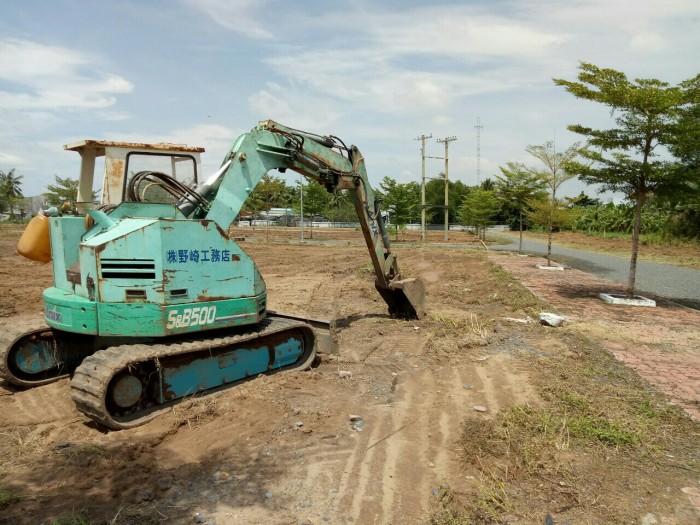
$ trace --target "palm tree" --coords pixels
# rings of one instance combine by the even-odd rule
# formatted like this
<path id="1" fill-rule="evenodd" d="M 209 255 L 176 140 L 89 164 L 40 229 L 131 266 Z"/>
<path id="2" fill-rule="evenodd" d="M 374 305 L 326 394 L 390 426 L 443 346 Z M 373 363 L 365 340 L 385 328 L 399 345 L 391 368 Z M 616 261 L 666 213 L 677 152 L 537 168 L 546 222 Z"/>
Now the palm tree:
<path id="1" fill-rule="evenodd" d="M 14 207 L 17 200 L 23 198 L 21 187 L 23 176 L 14 174 L 15 170 L 14 168 L 6 173 L 0 170 L 0 198 L 9 208 L 10 216 L 12 221 L 15 222 Z"/>

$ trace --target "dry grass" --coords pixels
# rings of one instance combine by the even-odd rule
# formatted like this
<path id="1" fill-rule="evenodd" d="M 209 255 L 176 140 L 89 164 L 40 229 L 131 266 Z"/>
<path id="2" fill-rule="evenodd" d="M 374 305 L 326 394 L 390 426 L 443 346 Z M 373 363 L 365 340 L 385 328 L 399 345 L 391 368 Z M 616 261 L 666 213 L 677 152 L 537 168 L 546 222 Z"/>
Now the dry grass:
<path id="1" fill-rule="evenodd" d="M 211 394 L 203 397 L 190 397 L 174 406 L 171 413 L 175 420 L 177 426 L 181 426 L 186 425 L 190 428 L 196 427 L 205 422 L 220 416 L 223 414 L 220 398 L 215 394 Z"/>
<path id="2" fill-rule="evenodd" d="M 29 427 L 14 427 L 7 430 L 0 431 L 0 451 L 3 458 L 2 468 L 6 468 L 16 467 L 25 463 L 43 444 L 45 440 L 45 436 Z"/>
<path id="3" fill-rule="evenodd" d="M 540 371 L 534 379 L 542 399 L 538 406 L 520 405 L 505 407 L 492 419 L 473 417 L 463 422 L 460 454 L 465 469 L 476 471 L 471 494 L 450 495 L 449 503 L 441 502 L 434 514 L 436 525 L 501 522 L 505 516 L 516 515 L 528 522 L 555 509 L 548 499 L 556 500 L 560 512 L 573 512 L 571 522 L 585 518 L 592 522 L 617 521 L 625 522 L 635 518 L 605 501 L 607 494 L 599 494 L 599 474 L 583 477 L 571 470 L 567 457 L 586 454 L 588 465 L 601 465 L 607 477 L 619 484 L 624 477 L 624 471 L 631 462 L 639 469 L 675 478 L 683 471 L 674 470 L 679 463 L 690 473 L 700 471 L 695 443 L 700 435 L 700 428 L 649 386 L 633 371 L 623 366 L 608 353 L 593 343 L 577 336 L 570 336 L 571 357 L 540 357 L 536 367 Z M 546 481 L 548 495 L 532 493 L 532 487 L 540 486 Z"/>

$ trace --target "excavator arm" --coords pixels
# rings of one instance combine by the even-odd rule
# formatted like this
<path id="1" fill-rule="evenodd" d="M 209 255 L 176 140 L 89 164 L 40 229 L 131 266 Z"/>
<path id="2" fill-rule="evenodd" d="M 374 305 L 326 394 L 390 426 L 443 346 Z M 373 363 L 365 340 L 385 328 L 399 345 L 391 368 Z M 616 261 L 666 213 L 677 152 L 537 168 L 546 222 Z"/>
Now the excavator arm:
<path id="1" fill-rule="evenodd" d="M 375 286 L 387 304 L 391 315 L 404 318 L 420 318 L 424 315 L 425 287 L 421 278 L 402 278 L 396 256 L 392 251 L 380 209 L 381 202 L 376 196 L 368 180 L 363 156 L 355 146 L 347 147 L 341 140 L 331 136 L 321 136 L 289 128 L 270 120 L 260 123 L 256 128 L 240 136 L 233 144 L 226 156 L 219 171 L 194 190 L 199 198 L 183 197 L 177 205 L 184 216 L 214 221 L 224 230 L 229 227 L 263 176 L 273 168 L 283 172 L 290 169 L 326 187 L 327 191 L 346 190 L 351 194 L 376 277 Z"/>

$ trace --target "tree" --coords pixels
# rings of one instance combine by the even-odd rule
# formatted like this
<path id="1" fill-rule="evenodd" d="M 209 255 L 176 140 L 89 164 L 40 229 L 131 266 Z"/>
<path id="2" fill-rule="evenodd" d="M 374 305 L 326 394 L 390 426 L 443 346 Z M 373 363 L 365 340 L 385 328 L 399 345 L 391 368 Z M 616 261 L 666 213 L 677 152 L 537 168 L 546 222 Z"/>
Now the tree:
<path id="1" fill-rule="evenodd" d="M 69 177 L 63 179 L 55 174 L 55 185 L 48 185 L 45 195 L 46 203 L 55 206 L 59 206 L 67 202 L 72 203 L 76 203 L 79 183 L 78 179 L 73 179 Z"/>
<path id="2" fill-rule="evenodd" d="M 354 205 L 347 192 L 341 190 L 337 190 L 330 194 L 329 195 L 330 201 L 324 213 L 331 222 L 353 222 L 357 220 L 357 215 Z"/>
<path id="3" fill-rule="evenodd" d="M 264 211 L 267 216 L 271 208 L 275 207 L 286 206 L 289 200 L 289 190 L 283 179 L 271 175 L 266 173 L 245 202 L 243 209 L 252 214 L 254 218 L 258 214 Z M 269 221 L 268 224 L 268 241 L 269 239 Z"/>
<path id="4" fill-rule="evenodd" d="M 280 207 L 286 205 L 288 201 L 288 189 L 283 179 L 266 173 L 261 179 L 251 196 L 256 198 L 259 211 L 264 211 L 267 215 L 272 207 Z"/>
<path id="5" fill-rule="evenodd" d="M 496 194 L 504 206 L 514 210 L 518 214 L 519 230 L 519 251 L 522 252 L 523 216 L 524 212 L 530 208 L 529 203 L 534 200 L 543 196 L 545 186 L 545 182 L 538 174 L 534 173 L 523 164 L 519 163 L 509 162 L 506 167 L 499 167 L 502 173 L 502 177 L 496 176 L 495 188 Z"/>
<path id="6" fill-rule="evenodd" d="M 321 215 L 329 207 L 331 200 L 331 196 L 325 188 L 324 186 L 313 181 L 312 181 L 307 184 L 302 186 L 303 196 L 304 214 L 312 220 L 315 215 Z M 310 237 L 313 238 L 313 229 L 310 227 Z"/>
<path id="7" fill-rule="evenodd" d="M 567 202 L 572 206 L 583 207 L 596 207 L 601 205 L 600 199 L 590 197 L 582 191 L 579 195 L 575 197 L 570 197 L 566 198 Z"/>
<path id="8" fill-rule="evenodd" d="M 492 219 L 499 210 L 499 202 L 492 190 L 476 189 L 466 196 L 461 205 L 459 211 L 459 219 L 461 224 L 467 226 L 473 226 L 477 228 L 480 238 L 485 239 L 485 227 L 493 223 Z"/>
<path id="9" fill-rule="evenodd" d="M 14 168 L 6 173 L 0 170 L 0 201 L 9 208 L 10 217 L 14 223 L 16 219 L 14 212 L 15 207 L 23 198 L 21 188 L 23 176 L 14 174 L 15 170 Z"/>
<path id="10" fill-rule="evenodd" d="M 583 155 L 594 163 L 586 166 L 578 164 L 573 167 L 584 182 L 602 184 L 602 190 L 622 191 L 635 206 L 635 219 L 632 238 L 632 252 L 627 293 L 630 297 L 634 295 L 642 208 L 651 195 L 682 184 L 683 180 L 692 178 L 691 171 L 676 170 L 670 161 L 657 159 L 659 154 L 677 141 L 678 124 L 685 110 L 700 102 L 700 74 L 675 86 L 656 79 L 642 79 L 628 80 L 624 73 L 610 69 L 601 69 L 589 63 L 581 63 L 579 67 L 578 82 L 554 79 L 555 84 L 563 87 L 577 98 L 600 103 L 610 108 L 617 127 L 609 129 L 599 130 L 577 124 L 567 127 L 572 131 L 587 137 L 590 145 L 598 150 L 588 149 Z"/>
<path id="11" fill-rule="evenodd" d="M 576 176 L 576 173 L 570 169 L 574 161 L 581 151 L 580 147 L 580 143 L 575 143 L 562 151 L 557 152 L 556 147 L 553 141 L 548 141 L 541 145 L 529 145 L 525 150 L 544 164 L 545 168 L 539 170 L 531 168 L 531 172 L 541 178 L 550 190 L 551 210 L 555 210 L 559 205 L 557 201 L 557 191 L 562 184 Z M 546 225 L 548 234 L 547 265 L 551 266 L 551 248 L 554 223 L 552 222 Z M 554 219 L 555 215 L 553 211 L 548 217 Z"/>
<path id="12" fill-rule="evenodd" d="M 659 196 L 669 203 L 676 212 L 671 218 L 669 231 L 674 234 L 686 237 L 700 237 L 700 104 L 694 104 L 682 110 L 670 147 L 671 152 L 680 161 L 676 168 L 683 173 L 678 178 L 679 183 L 676 187 L 665 189 L 658 192 Z"/>
<path id="13" fill-rule="evenodd" d="M 426 201 L 428 220 L 432 223 L 442 223 L 444 215 L 444 173 L 440 173 L 437 177 L 426 182 Z M 451 222 L 458 222 L 459 208 L 464 198 L 471 189 L 459 180 L 455 181 L 448 181 L 448 193 L 449 197 L 448 206 L 448 220 Z M 420 206 L 420 191 L 417 194 L 417 205 Z M 415 183 L 418 191 L 420 187 Z"/>
<path id="14" fill-rule="evenodd" d="M 556 229 L 561 229 L 573 225 L 579 213 L 578 209 L 566 206 L 562 200 L 557 199 L 553 199 L 549 196 L 543 196 L 533 200 L 528 203 L 529 209 L 524 213 L 533 224 L 547 228 Z"/>
<path id="15" fill-rule="evenodd" d="M 390 212 L 392 230 L 393 228 L 396 240 L 398 240 L 399 231 L 405 230 L 405 226 L 409 223 L 416 213 L 419 208 L 419 189 L 417 183 L 412 183 L 400 184 L 386 175 L 380 183 L 380 194 L 383 200 L 382 210 Z"/>

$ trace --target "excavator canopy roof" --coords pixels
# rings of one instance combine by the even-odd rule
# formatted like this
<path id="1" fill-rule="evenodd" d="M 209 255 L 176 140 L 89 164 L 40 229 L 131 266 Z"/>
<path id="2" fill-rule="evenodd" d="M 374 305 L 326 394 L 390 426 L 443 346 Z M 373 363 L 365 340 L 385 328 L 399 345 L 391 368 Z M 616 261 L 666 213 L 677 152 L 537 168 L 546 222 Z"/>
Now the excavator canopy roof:
<path id="1" fill-rule="evenodd" d="M 64 149 L 78 152 L 90 149 L 98 150 L 98 154 L 104 154 L 104 148 L 109 147 L 159 151 L 174 151 L 183 152 L 200 153 L 206 150 L 202 147 L 189 146 L 182 144 L 163 143 L 151 144 L 130 142 L 110 141 L 86 139 L 75 143 L 64 145 Z"/>

